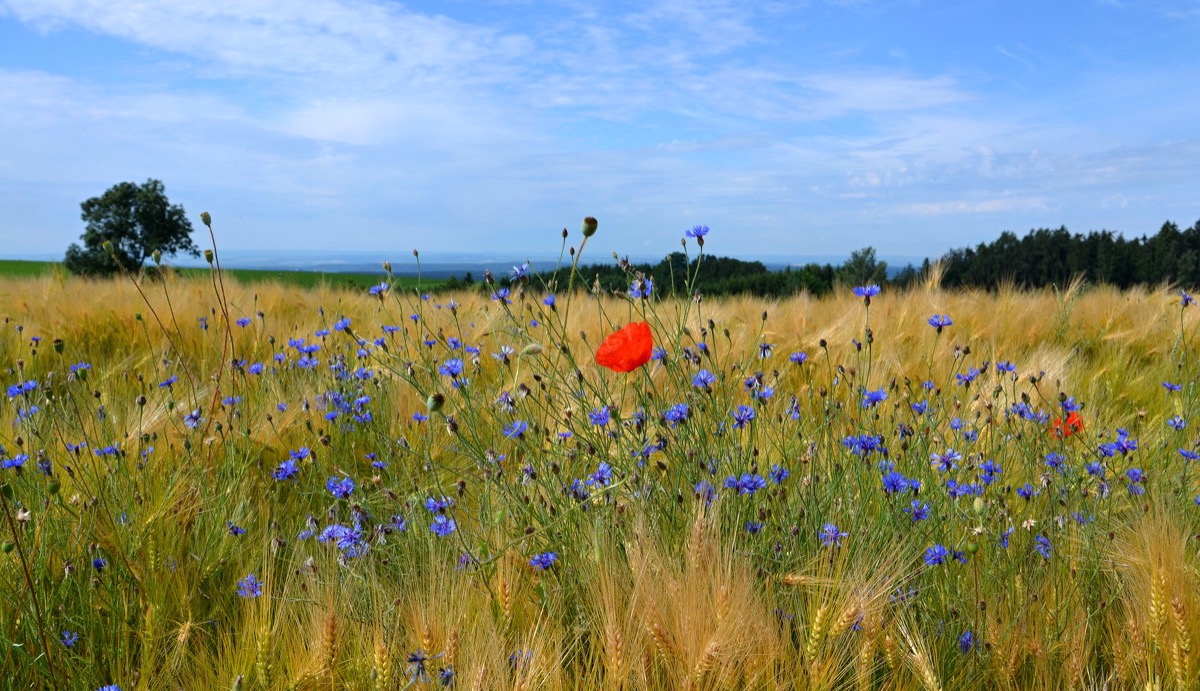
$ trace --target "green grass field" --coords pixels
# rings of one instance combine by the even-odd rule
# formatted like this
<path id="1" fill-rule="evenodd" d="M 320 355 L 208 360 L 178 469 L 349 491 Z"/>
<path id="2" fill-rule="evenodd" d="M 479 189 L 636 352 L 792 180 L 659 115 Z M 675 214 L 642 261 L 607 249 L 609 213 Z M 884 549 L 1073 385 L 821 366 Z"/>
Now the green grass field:
<path id="1" fill-rule="evenodd" d="M 944 291 L 934 275 L 907 291 L 842 290 L 826 298 L 676 300 L 589 293 L 519 282 L 509 292 L 445 294 L 250 283 L 184 276 L 136 287 L 127 280 L 85 281 L 61 275 L 0 278 L 0 353 L 6 395 L 0 399 L 0 661 L 7 689 L 240 689 L 1195 689 L 1200 682 L 1200 475 L 1197 471 L 1197 309 L 1180 290 L 1073 286 L 1065 291 Z"/>
<path id="2" fill-rule="evenodd" d="M 387 276 L 382 270 L 377 273 L 343 273 L 238 269 L 227 269 L 226 275 L 242 283 L 258 283 L 277 282 L 283 285 L 308 289 L 324 285 L 351 290 L 360 289 L 364 290 L 385 280 Z M 66 275 L 65 271 L 60 262 L 15 260 L 0 260 L 0 278 L 11 277 L 35 277 L 59 273 Z M 419 281 L 416 277 L 402 276 L 391 279 L 395 286 L 408 288 L 420 285 L 426 289 L 435 289 L 446 282 L 440 279 L 426 279 Z M 177 272 L 182 278 L 207 277 L 210 270 L 202 268 L 178 268 Z"/>

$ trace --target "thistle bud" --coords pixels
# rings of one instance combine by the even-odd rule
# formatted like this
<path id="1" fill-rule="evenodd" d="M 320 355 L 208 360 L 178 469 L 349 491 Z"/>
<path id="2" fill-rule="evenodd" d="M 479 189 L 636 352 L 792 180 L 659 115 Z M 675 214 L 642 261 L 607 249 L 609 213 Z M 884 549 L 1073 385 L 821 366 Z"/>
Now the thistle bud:
<path id="1" fill-rule="evenodd" d="M 585 238 L 593 236 L 596 232 L 598 228 L 598 221 L 596 218 L 588 216 L 583 220 L 582 229 L 582 233 Z"/>
<path id="2" fill-rule="evenodd" d="M 565 239 L 568 237 L 569 233 L 570 232 L 566 229 L 568 228 L 563 228 L 562 233 L 562 238 Z"/>
<path id="3" fill-rule="evenodd" d="M 59 354 L 63 353 L 65 345 L 63 340 L 60 338 L 55 338 L 52 342 L 52 346 L 55 352 Z"/>
<path id="4" fill-rule="evenodd" d="M 430 412 L 438 412 L 442 407 L 445 400 L 443 395 L 439 393 L 435 393 L 428 396 L 426 403 L 427 407 Z"/>
<path id="5" fill-rule="evenodd" d="M 214 254 L 213 250 L 209 249 L 204 249 L 204 259 L 208 264 L 212 264 L 214 261 Z"/>
<path id="6" fill-rule="evenodd" d="M 200 218 L 203 224 L 207 227 L 211 228 L 211 217 L 209 212 L 205 211 L 200 213 Z"/>

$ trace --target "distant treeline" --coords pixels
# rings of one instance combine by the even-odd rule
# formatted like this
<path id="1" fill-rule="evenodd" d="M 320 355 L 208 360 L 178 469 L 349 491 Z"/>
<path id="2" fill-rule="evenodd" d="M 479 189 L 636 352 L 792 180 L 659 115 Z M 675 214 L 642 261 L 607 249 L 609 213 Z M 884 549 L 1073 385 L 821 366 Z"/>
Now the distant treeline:
<path id="1" fill-rule="evenodd" d="M 1068 285 L 1077 275 L 1089 282 L 1127 288 L 1138 284 L 1153 285 L 1169 282 L 1186 287 L 1200 286 L 1200 220 L 1182 232 L 1175 223 L 1166 222 L 1155 236 L 1127 239 L 1108 230 L 1071 234 L 1066 228 L 1033 230 L 1019 239 L 1015 233 L 1004 231 L 997 240 L 970 248 L 952 249 L 940 258 L 942 286 L 969 287 L 992 289 L 1004 283 L 1026 288 Z M 761 262 L 706 255 L 701 261 L 676 251 L 655 264 L 620 261 L 616 264 L 595 264 L 580 267 L 578 287 L 606 292 L 644 290 L 648 280 L 655 294 L 681 294 L 689 288 L 703 295 L 750 294 L 767 297 L 783 297 L 805 291 L 818 296 L 832 291 L 835 286 L 855 286 L 873 283 L 901 288 L 923 279 L 932 268 L 928 258 L 918 267 L 911 264 L 890 272 L 886 262 L 877 259 L 874 247 L 857 250 L 841 265 L 811 263 L 773 271 Z M 485 284 L 468 273 L 462 280 L 452 276 L 444 287 L 452 290 Z M 513 280 L 510 276 L 497 276 L 495 286 L 507 286 Z M 529 276 L 536 286 L 550 277 Z"/>
<path id="2" fill-rule="evenodd" d="M 1181 231 L 1175 223 L 1165 222 L 1155 236 L 1126 239 L 1109 231 L 1090 232 L 1086 235 L 1072 234 L 1064 227 L 1055 230 L 1037 229 L 1021 238 L 1010 232 L 1002 233 L 996 241 L 969 248 L 955 249 L 943 256 L 943 286 L 993 287 L 1005 280 L 1019 286 L 1037 287 L 1066 284 L 1078 275 L 1091 283 L 1104 284 L 1125 288 L 1140 284 L 1152 285 L 1168 282 L 1187 287 L 1200 286 L 1200 220 L 1193 226 Z"/>

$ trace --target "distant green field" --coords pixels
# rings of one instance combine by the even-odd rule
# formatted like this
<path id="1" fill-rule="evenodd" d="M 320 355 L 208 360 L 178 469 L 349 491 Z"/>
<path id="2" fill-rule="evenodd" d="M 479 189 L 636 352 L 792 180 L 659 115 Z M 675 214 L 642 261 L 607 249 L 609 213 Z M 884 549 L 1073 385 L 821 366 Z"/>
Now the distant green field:
<path id="1" fill-rule="evenodd" d="M 256 283 L 276 281 L 283 284 L 306 288 L 311 288 L 321 285 L 364 290 L 383 281 L 386 275 L 381 271 L 377 273 L 339 273 L 237 269 L 227 269 L 224 274 L 244 283 Z M 0 277 L 36 277 L 64 270 L 60 262 L 13 260 L 0 260 Z M 434 289 L 446 282 L 442 279 L 418 279 L 414 277 L 394 277 L 394 286 L 407 288 L 419 286 Z M 198 268 L 178 268 L 176 272 L 185 277 L 195 277 L 208 275 L 208 269 Z"/>
<path id="2" fill-rule="evenodd" d="M 13 260 L 0 260 L 0 277 L 14 277 L 39 276 L 49 273 L 62 266 L 57 262 Z"/>

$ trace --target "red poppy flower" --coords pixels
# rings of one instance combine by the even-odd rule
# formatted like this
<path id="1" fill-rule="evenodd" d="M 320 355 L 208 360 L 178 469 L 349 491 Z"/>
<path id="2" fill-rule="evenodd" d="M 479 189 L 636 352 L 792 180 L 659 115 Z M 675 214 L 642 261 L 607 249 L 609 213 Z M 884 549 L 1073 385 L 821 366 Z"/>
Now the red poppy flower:
<path id="1" fill-rule="evenodd" d="M 649 325 L 644 322 L 636 322 L 627 325 L 604 340 L 596 351 L 595 359 L 597 364 L 618 372 L 630 372 L 640 367 L 650 360 L 653 347 L 653 338 Z"/>
<path id="2" fill-rule="evenodd" d="M 1060 438 L 1064 438 L 1069 437 L 1076 433 L 1082 432 L 1084 425 L 1081 415 L 1076 411 L 1072 411 L 1067 417 L 1065 421 L 1061 418 L 1055 418 L 1052 424 L 1053 428 L 1053 433 Z"/>

